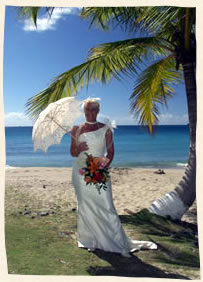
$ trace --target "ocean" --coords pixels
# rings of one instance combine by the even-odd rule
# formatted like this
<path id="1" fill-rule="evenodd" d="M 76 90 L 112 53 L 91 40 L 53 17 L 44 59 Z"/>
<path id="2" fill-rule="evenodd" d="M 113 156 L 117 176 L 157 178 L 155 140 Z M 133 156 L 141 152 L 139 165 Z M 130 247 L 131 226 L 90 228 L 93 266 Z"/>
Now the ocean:
<path id="1" fill-rule="evenodd" d="M 155 134 L 151 135 L 142 126 L 118 126 L 114 131 L 114 137 L 115 155 L 111 167 L 142 167 L 165 168 L 174 168 L 183 167 L 187 164 L 189 153 L 189 127 L 186 125 L 163 125 L 161 126 L 155 126 Z M 54 145 L 49 148 L 47 154 L 41 151 L 33 152 L 32 135 L 32 127 L 5 127 L 6 145 L 6 168 L 17 167 L 71 167 L 73 163 L 74 159 L 70 154 L 70 136 L 65 134 L 60 145 Z"/>

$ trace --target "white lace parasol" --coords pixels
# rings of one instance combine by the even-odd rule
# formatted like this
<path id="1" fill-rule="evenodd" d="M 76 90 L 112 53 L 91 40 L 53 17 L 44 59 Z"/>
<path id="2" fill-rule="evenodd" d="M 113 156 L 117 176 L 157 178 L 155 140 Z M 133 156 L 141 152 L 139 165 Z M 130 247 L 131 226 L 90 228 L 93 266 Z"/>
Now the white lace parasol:
<path id="1" fill-rule="evenodd" d="M 38 118 L 33 127 L 32 138 L 34 145 L 34 151 L 40 149 L 46 152 L 49 146 L 60 143 L 63 136 L 67 132 L 72 130 L 73 124 L 77 118 L 81 115 L 80 107 L 83 101 L 79 101 L 72 97 L 66 97 L 48 105 L 46 109 L 41 112 Z"/>

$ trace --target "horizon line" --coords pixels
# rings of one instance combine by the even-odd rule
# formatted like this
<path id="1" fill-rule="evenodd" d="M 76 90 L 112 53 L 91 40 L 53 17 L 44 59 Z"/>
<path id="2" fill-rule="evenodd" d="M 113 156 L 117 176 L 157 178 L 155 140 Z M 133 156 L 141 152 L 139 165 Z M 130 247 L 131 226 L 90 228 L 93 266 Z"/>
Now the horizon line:
<path id="1" fill-rule="evenodd" d="M 155 126 L 187 126 L 190 124 L 188 123 L 186 124 L 162 124 L 152 125 Z M 118 124 L 115 126 L 137 126 L 144 127 L 148 125 L 138 125 L 134 124 L 136 125 L 132 124 Z M 35 125 L 21 125 L 23 126 L 19 125 L 20 126 L 12 125 L 8 125 L 3 127 L 32 127 Z"/>

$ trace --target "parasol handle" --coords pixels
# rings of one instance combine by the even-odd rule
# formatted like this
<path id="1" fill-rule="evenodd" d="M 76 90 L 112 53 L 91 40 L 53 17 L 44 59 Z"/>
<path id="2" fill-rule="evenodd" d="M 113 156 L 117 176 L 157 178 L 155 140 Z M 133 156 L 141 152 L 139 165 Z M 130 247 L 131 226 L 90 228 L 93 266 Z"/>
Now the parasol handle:
<path id="1" fill-rule="evenodd" d="M 54 123 L 56 124 L 67 133 L 73 138 L 75 139 L 75 137 L 71 135 L 73 134 L 70 133 L 62 126 L 56 121 L 52 118 L 51 118 Z"/>

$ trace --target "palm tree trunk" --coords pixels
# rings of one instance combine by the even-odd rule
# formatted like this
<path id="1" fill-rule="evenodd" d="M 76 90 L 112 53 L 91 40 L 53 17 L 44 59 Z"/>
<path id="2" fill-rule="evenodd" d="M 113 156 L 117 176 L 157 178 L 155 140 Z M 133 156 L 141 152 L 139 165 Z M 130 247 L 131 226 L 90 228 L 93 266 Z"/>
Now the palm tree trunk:
<path id="1" fill-rule="evenodd" d="M 173 219 L 180 219 L 183 215 L 193 203 L 196 197 L 196 108 L 197 104 L 196 99 L 196 80 L 194 64 L 190 57 L 188 55 L 182 63 L 184 72 L 187 100 L 189 120 L 190 143 L 189 158 L 187 166 L 183 177 L 179 183 L 173 191 L 165 195 L 151 204 L 149 208 L 149 212 L 164 216 L 169 216 Z"/>

